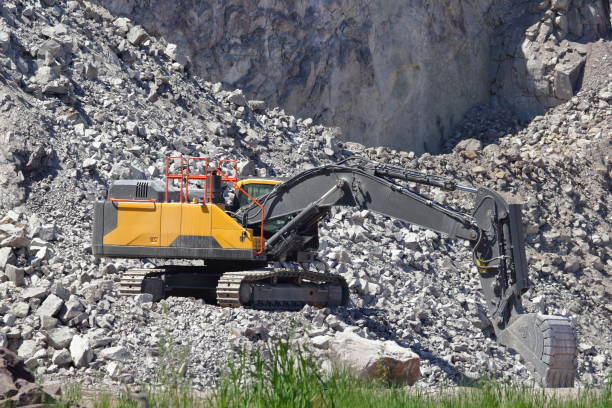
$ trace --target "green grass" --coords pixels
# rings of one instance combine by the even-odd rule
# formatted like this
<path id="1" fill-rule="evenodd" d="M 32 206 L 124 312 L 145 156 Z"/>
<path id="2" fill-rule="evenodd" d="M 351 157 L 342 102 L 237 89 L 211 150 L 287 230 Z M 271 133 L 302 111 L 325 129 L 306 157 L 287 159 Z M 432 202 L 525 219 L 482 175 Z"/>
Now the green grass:
<path id="1" fill-rule="evenodd" d="M 466 408 L 470 407 L 529 408 L 551 407 L 556 408 L 612 408 L 611 380 L 600 389 L 580 389 L 572 396 L 552 395 L 540 389 L 507 385 L 486 381 L 469 388 L 451 389 L 430 393 L 418 389 L 393 386 L 384 381 L 365 382 L 339 370 L 323 376 L 317 362 L 309 357 L 304 351 L 285 342 L 277 342 L 265 348 L 239 354 L 229 362 L 214 391 L 203 396 L 194 392 L 185 369 L 188 361 L 188 347 L 177 347 L 167 338 L 160 348 L 160 367 L 157 377 L 159 383 L 141 388 L 151 407 L 214 407 L 219 408 L 242 407 L 246 408 L 301 407 L 309 408 L 410 407 L 426 408 L 431 407 Z M 86 405 L 97 408 L 124 407 L 138 407 L 142 406 L 132 391 L 125 389 L 118 397 L 105 393 L 97 395 L 92 403 Z M 79 403 L 75 400 L 81 393 L 72 391 L 70 404 L 63 403 L 58 406 L 66 407 Z"/>

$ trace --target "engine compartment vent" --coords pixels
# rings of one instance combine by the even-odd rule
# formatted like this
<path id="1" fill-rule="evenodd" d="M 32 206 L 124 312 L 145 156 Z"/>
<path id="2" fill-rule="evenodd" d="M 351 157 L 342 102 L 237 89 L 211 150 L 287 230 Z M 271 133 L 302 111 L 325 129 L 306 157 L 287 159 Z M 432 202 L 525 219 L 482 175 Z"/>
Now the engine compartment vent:
<path id="1" fill-rule="evenodd" d="M 136 185 L 136 191 L 135 196 L 137 199 L 140 198 L 148 198 L 148 191 L 149 183 L 147 182 L 138 182 Z"/>

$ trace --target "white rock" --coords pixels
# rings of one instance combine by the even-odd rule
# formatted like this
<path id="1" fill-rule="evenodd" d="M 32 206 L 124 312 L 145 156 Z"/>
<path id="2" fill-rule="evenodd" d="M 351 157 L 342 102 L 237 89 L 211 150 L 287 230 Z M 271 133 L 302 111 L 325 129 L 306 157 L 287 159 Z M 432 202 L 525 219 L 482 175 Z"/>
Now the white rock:
<path id="1" fill-rule="evenodd" d="M 59 318 L 65 323 L 78 316 L 85 311 L 85 307 L 79 299 L 79 298 L 75 296 L 71 296 L 70 298 L 64 305 L 60 311 Z"/>
<path id="2" fill-rule="evenodd" d="M 4 248 L 0 248 L 0 270 L 3 270 L 6 266 L 8 264 L 13 264 L 16 262 L 16 258 L 11 247 L 2 247 Z"/>
<path id="3" fill-rule="evenodd" d="M 24 359 L 27 359 L 31 357 L 36 353 L 37 349 L 37 345 L 35 340 L 25 340 L 21 345 L 19 348 L 17 352 L 18 356 Z"/>
<path id="4" fill-rule="evenodd" d="M 25 302 L 18 302 L 13 306 L 12 311 L 15 316 L 19 318 L 23 318 L 27 316 L 29 311 L 29 304 Z"/>
<path id="5" fill-rule="evenodd" d="M 47 339 L 50 345 L 57 350 L 63 349 L 69 346 L 71 343 L 75 334 L 73 330 L 67 327 L 58 327 L 47 331 Z"/>
<path id="6" fill-rule="evenodd" d="M 29 287 L 22 292 L 21 296 L 24 300 L 28 300 L 33 298 L 44 299 L 47 295 L 48 291 L 46 288 L 42 287 Z"/>
<path id="7" fill-rule="evenodd" d="M 121 373 L 121 365 L 119 362 L 113 361 L 109 363 L 108 363 L 106 367 L 107 372 L 111 378 L 115 378 L 119 376 Z"/>
<path id="8" fill-rule="evenodd" d="M 37 310 L 37 314 L 40 316 L 46 316 L 53 317 L 57 314 L 64 303 L 62 299 L 58 297 L 51 293 L 43 302 Z"/>
<path id="9" fill-rule="evenodd" d="M 6 31 L 0 31 L 0 51 L 4 51 L 8 50 L 9 47 L 10 49 L 10 33 Z"/>
<path id="10" fill-rule="evenodd" d="M 113 21 L 113 26 L 116 27 L 121 34 L 127 34 L 130 29 L 131 25 L 132 26 L 131 22 L 129 18 L 121 17 Z"/>
<path id="11" fill-rule="evenodd" d="M 11 282 L 13 282 L 16 286 L 20 287 L 25 285 L 25 274 L 24 269 L 9 264 L 5 266 L 5 274 Z"/>
<path id="12" fill-rule="evenodd" d="M 75 367 L 79 368 L 82 367 L 87 367 L 93 359 L 93 350 L 90 348 L 89 343 L 87 338 L 83 336 L 75 335 L 72 340 L 70 344 L 70 353 Z"/>
<path id="13" fill-rule="evenodd" d="M 409 349 L 400 346 L 392 341 L 379 341 L 365 339 L 350 331 L 345 331 L 336 334 L 329 346 L 332 358 L 337 365 L 350 371 L 362 378 L 380 378 L 388 380 L 394 383 L 413 385 L 420 377 L 420 364 L 419 357 Z"/>
<path id="14" fill-rule="evenodd" d="M 140 26 L 135 26 L 130 29 L 130 30 L 127 35 L 127 39 L 131 44 L 136 45 L 140 45 L 146 41 L 149 37 L 145 30 Z"/>

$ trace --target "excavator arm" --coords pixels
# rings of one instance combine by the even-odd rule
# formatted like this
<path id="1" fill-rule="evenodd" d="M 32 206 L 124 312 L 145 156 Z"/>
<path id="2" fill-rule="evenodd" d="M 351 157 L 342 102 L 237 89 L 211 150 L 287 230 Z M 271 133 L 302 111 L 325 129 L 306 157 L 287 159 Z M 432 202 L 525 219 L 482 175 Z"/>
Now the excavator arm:
<path id="1" fill-rule="evenodd" d="M 266 240 L 265 252 L 270 260 L 284 260 L 288 254 L 301 250 L 306 235 L 318 221 L 327 215 L 333 206 L 346 206 L 368 210 L 443 233 L 450 237 L 468 240 L 472 248 L 474 263 L 477 267 L 488 312 L 487 322 L 483 330 L 502 344 L 517 351 L 546 387 L 572 387 L 576 373 L 576 332 L 568 318 L 524 312 L 520 297 L 529 287 L 522 227 L 521 204 L 507 202 L 501 195 L 489 189 L 464 186 L 444 177 L 425 174 L 358 158 L 351 158 L 341 162 L 307 170 L 280 184 L 268 194 L 259 198 L 262 207 L 253 205 L 241 208 L 235 215 L 243 226 L 255 228 L 261 221 L 262 208 L 265 222 L 281 219 L 291 219 L 279 230 Z M 473 214 L 465 214 L 433 200 L 408 187 L 406 182 L 438 187 L 449 191 L 462 190 L 475 194 Z"/>

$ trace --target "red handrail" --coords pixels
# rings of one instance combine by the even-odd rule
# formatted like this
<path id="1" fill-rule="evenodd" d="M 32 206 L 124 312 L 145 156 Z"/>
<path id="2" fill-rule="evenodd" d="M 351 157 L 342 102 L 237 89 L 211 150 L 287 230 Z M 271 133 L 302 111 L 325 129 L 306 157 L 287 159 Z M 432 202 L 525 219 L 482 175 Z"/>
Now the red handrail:
<path id="1" fill-rule="evenodd" d="M 200 157 L 189 157 L 186 161 L 186 202 L 189 202 L 189 180 L 205 180 L 208 178 L 207 173 L 208 175 L 209 160 L 208 158 Z M 203 174 L 190 174 L 190 160 L 205 160 L 205 165 Z M 203 198 L 206 197 L 206 183 L 202 183 L 204 184 Z"/>

